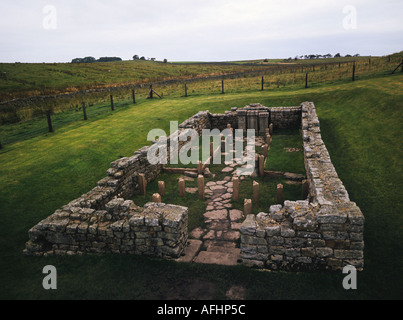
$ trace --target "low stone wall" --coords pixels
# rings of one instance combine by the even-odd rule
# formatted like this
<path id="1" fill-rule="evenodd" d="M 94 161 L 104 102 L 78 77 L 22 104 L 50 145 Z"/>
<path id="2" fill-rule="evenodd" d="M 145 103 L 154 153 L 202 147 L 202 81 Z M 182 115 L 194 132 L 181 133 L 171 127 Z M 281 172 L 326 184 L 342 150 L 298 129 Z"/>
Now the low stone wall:
<path id="1" fill-rule="evenodd" d="M 153 256 L 178 258 L 186 246 L 187 238 L 187 208 L 171 205 L 150 203 L 141 208 L 135 206 L 133 202 L 118 198 L 106 203 L 106 210 L 99 210 L 79 208 L 72 208 L 68 210 L 59 210 L 38 224 L 29 231 L 29 240 L 26 245 L 25 253 L 31 255 L 67 254 L 94 253 L 120 253 L 153 255 Z"/>
<path id="2" fill-rule="evenodd" d="M 313 103 L 303 103 L 301 107 L 302 131 L 307 177 L 310 186 L 309 199 L 301 201 L 285 201 L 283 206 L 277 205 L 271 206 L 269 212 L 256 215 L 248 215 L 241 228 L 241 254 L 245 265 L 276 270 L 312 270 L 323 269 L 338 270 L 347 265 L 355 266 L 358 270 L 362 270 L 364 265 L 363 248 L 364 216 L 356 204 L 350 201 L 349 197 L 332 164 L 329 155 L 321 137 L 319 122 Z"/>
<path id="3" fill-rule="evenodd" d="M 218 129 L 221 131 L 227 128 L 227 125 L 230 124 L 232 128 L 237 129 L 238 127 L 238 117 L 237 113 L 236 108 L 231 111 L 224 112 L 226 113 L 224 114 L 209 114 L 210 124 L 211 122 L 211 128 Z"/>
<path id="4" fill-rule="evenodd" d="M 293 128 L 300 128 L 301 124 L 301 107 L 277 107 L 273 108 L 269 108 L 270 118 L 270 123 L 272 123 L 275 129 L 280 128 L 278 129 Z"/>

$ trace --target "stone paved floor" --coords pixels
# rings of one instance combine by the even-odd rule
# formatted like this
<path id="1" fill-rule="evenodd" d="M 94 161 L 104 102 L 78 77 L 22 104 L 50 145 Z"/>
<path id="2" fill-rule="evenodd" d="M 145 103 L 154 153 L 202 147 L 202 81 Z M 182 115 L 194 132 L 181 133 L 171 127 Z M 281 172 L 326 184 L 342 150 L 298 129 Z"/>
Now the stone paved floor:
<path id="1" fill-rule="evenodd" d="M 240 262 L 240 250 L 239 246 L 240 238 L 240 228 L 244 218 L 243 212 L 232 208 L 231 199 L 232 199 L 233 187 L 232 177 L 236 172 L 236 164 L 230 164 L 221 171 L 227 174 L 223 180 L 211 181 L 207 183 L 205 188 L 206 200 L 206 211 L 204 214 L 206 229 L 198 228 L 190 232 L 189 239 L 189 245 L 184 256 L 177 261 L 225 265 L 236 265 Z M 263 144 L 263 138 L 257 136 L 257 147 Z"/>

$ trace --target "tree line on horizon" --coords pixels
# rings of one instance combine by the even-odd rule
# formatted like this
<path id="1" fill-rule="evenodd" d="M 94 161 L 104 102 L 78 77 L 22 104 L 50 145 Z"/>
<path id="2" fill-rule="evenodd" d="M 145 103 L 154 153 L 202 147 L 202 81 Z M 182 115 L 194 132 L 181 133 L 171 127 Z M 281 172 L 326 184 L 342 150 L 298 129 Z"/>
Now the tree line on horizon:
<path id="1" fill-rule="evenodd" d="M 71 63 L 86 63 L 105 62 L 117 61 L 121 61 L 123 60 L 119 57 L 102 57 L 98 59 L 93 58 L 95 57 L 89 56 L 88 57 L 80 58 L 76 58 L 72 59 Z M 133 60 L 156 61 L 156 58 L 147 58 L 147 59 L 143 56 L 139 57 L 138 55 L 134 55 L 133 58 Z M 164 58 L 163 63 L 167 63 L 168 61 L 169 60 L 165 59 Z"/>
<path id="2" fill-rule="evenodd" d="M 121 61 L 123 60 L 119 57 L 102 57 L 98 59 L 93 58 L 95 57 L 90 56 L 89 57 L 79 58 L 77 58 L 73 59 L 71 63 L 87 63 L 104 62 L 117 61 Z"/>
<path id="3" fill-rule="evenodd" d="M 334 58 L 338 58 L 343 57 L 343 56 L 339 53 L 336 53 L 333 57 L 333 55 L 329 53 L 324 55 L 318 54 L 300 55 L 298 57 L 298 55 L 294 58 L 289 58 L 286 60 L 298 60 L 303 59 L 308 60 L 319 59 Z M 348 54 L 344 56 L 345 57 L 358 57 L 361 55 L 357 54 L 353 55 Z"/>

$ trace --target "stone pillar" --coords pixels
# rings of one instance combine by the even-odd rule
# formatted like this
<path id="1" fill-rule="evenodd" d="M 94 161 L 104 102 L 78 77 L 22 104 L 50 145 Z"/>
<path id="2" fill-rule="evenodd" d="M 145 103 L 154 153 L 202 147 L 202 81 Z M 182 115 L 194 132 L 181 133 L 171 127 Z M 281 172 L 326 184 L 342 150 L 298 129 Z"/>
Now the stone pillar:
<path id="1" fill-rule="evenodd" d="M 283 186 L 282 184 L 278 184 L 277 187 L 277 200 L 278 204 L 283 204 L 284 200 L 283 190 Z"/>
<path id="2" fill-rule="evenodd" d="M 270 134 L 267 134 L 266 137 L 266 142 L 269 146 L 270 144 L 272 139 Z"/>
<path id="3" fill-rule="evenodd" d="M 199 175 L 198 178 L 198 190 L 199 198 L 200 200 L 204 200 L 205 196 L 205 180 L 203 175 Z"/>
<path id="4" fill-rule="evenodd" d="M 272 122 L 269 126 L 269 132 L 271 136 L 273 133 L 273 127 L 274 127 Z"/>
<path id="5" fill-rule="evenodd" d="M 268 156 L 269 146 L 270 145 L 266 144 L 263 146 L 263 155 L 266 160 Z"/>
<path id="6" fill-rule="evenodd" d="M 199 175 L 203 173 L 203 165 L 202 161 L 199 161 L 198 163 L 198 167 L 197 170 L 198 168 L 198 173 Z"/>
<path id="7" fill-rule="evenodd" d="M 159 193 L 161 196 L 165 196 L 165 182 L 163 181 L 159 181 L 158 183 L 158 187 Z"/>
<path id="8" fill-rule="evenodd" d="M 255 181 L 253 181 L 253 201 L 254 203 L 258 203 L 259 201 L 259 183 Z"/>
<path id="9" fill-rule="evenodd" d="M 157 194 L 153 194 L 153 199 L 152 201 L 156 203 L 161 203 L 161 198 L 160 194 L 156 193 Z"/>
<path id="10" fill-rule="evenodd" d="M 256 129 L 254 130 L 258 131 L 258 111 L 251 110 L 247 112 L 247 128 L 250 129 Z"/>
<path id="11" fill-rule="evenodd" d="M 247 129 L 247 111 L 245 110 L 239 110 L 237 111 L 238 123 L 238 129 L 245 130 Z"/>
<path id="12" fill-rule="evenodd" d="M 239 201 L 239 178 L 237 177 L 233 177 L 232 181 L 233 183 L 233 201 Z"/>
<path id="13" fill-rule="evenodd" d="M 267 112 L 262 111 L 260 112 L 259 113 L 259 134 L 264 136 L 267 128 L 269 127 L 269 113 Z"/>
<path id="14" fill-rule="evenodd" d="M 180 197 L 185 197 L 186 192 L 185 187 L 185 183 L 184 179 L 179 179 L 178 185 L 179 187 L 179 193 Z"/>
<path id="15" fill-rule="evenodd" d="M 245 199 L 244 202 L 244 215 L 246 216 L 252 214 L 252 200 L 250 199 Z"/>
<path id="16" fill-rule="evenodd" d="M 260 177 L 264 177 L 264 171 L 265 159 L 264 155 L 260 155 L 259 158 L 259 175 Z"/>
<path id="17" fill-rule="evenodd" d="M 138 176 L 139 182 L 138 180 L 139 184 L 140 194 L 142 195 L 146 195 L 146 182 L 145 175 L 141 173 Z"/>

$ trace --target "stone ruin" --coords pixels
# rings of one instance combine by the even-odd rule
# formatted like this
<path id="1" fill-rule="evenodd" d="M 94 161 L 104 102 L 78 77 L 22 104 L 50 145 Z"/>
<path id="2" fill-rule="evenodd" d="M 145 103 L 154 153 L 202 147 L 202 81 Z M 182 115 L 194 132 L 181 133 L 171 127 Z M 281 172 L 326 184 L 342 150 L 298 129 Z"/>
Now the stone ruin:
<path id="1" fill-rule="evenodd" d="M 255 129 L 257 133 L 264 135 L 271 124 L 274 129 L 295 127 L 301 128 L 306 172 L 309 189 L 307 198 L 299 201 L 286 201 L 282 204 L 270 206 L 267 212 L 256 215 L 248 214 L 240 227 L 240 259 L 245 266 L 281 270 L 340 270 L 346 265 L 351 265 L 362 271 L 364 263 L 363 250 L 364 217 L 357 205 L 349 200 L 349 196 L 336 172 L 321 136 L 318 117 L 313 103 L 306 102 L 297 107 L 266 107 L 259 104 L 252 104 L 240 109 L 234 108 L 224 114 L 213 114 L 208 111 L 200 112 L 183 122 L 179 127 L 179 134 L 188 128 L 195 129 L 200 135 L 203 129 L 215 129 L 224 130 L 230 124 L 233 129 Z M 145 177 L 147 183 L 156 179 L 163 170 L 163 165 L 150 165 L 147 159 L 148 145 L 136 151 L 133 156 L 122 158 L 112 162 L 105 178 L 99 181 L 95 188 L 64 206 L 29 230 L 24 254 L 36 256 L 93 253 L 105 253 L 147 255 L 178 260 L 188 246 L 188 208 L 165 203 L 148 203 L 143 207 L 138 206 L 128 199 L 141 192 L 140 176 Z"/>

